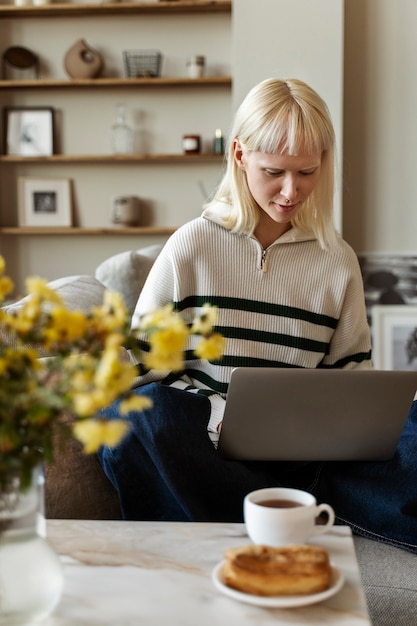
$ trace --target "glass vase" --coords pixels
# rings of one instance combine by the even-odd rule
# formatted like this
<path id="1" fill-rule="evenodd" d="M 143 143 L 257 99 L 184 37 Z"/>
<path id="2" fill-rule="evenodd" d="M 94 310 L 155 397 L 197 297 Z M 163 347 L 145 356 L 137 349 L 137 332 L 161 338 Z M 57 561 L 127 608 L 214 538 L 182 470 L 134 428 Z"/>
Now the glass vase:
<path id="1" fill-rule="evenodd" d="M 63 570 L 58 556 L 45 536 L 44 499 L 44 475 L 42 466 L 38 466 L 33 470 L 31 485 L 23 490 L 18 476 L 10 477 L 0 489 L 0 626 L 12 626 L 34 624 L 43 620 L 50 615 L 59 602 L 63 588 Z"/>
<path id="2" fill-rule="evenodd" d="M 112 149 L 115 154 L 130 154 L 133 150 L 133 132 L 131 127 L 126 123 L 127 111 L 127 106 L 123 103 L 117 105 L 116 112 L 116 122 L 111 128 Z"/>

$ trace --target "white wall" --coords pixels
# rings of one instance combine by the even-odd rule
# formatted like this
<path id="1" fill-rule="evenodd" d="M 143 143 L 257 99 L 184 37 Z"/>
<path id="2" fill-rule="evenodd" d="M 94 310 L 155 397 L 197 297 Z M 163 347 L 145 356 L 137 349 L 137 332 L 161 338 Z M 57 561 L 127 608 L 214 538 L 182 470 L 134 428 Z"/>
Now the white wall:
<path id="1" fill-rule="evenodd" d="M 308 83 L 322 96 L 329 106 L 336 132 L 340 167 L 342 162 L 342 114 L 343 80 L 343 0 L 255 0 L 235 0 L 233 21 L 232 56 L 234 79 L 233 106 L 234 110 L 250 88 L 261 80 L 271 77 L 290 78 L 298 78 Z M 335 204 L 336 222 L 341 229 L 341 188 L 339 186 Z"/>
<path id="2" fill-rule="evenodd" d="M 417 212 L 416 208 L 417 188 L 417 77 L 416 70 L 417 48 L 417 2 L 413 0 L 345 0 L 346 9 L 345 20 L 344 152 L 344 236 L 358 252 L 417 252 Z"/>

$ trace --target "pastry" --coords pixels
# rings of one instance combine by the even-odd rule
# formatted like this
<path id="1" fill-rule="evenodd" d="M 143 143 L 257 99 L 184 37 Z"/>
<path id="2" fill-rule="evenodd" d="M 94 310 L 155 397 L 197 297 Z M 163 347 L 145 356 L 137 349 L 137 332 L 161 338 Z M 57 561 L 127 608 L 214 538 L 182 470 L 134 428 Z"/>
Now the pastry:
<path id="1" fill-rule="evenodd" d="M 309 545 L 291 545 L 280 548 L 261 545 L 249 545 L 237 548 L 232 548 L 226 551 L 223 572 L 225 584 L 237 590 L 252 594 L 264 596 L 299 595 L 317 593 L 330 588 L 331 568 L 327 551 L 323 548 Z"/>

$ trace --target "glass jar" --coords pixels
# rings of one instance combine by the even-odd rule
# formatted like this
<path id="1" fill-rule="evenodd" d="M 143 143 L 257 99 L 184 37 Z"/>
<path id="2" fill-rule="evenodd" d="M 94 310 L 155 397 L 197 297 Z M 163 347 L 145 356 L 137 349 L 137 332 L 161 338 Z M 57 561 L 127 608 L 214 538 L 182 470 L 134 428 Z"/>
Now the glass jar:
<path id="1" fill-rule="evenodd" d="M 13 475 L 0 485 L 0 626 L 19 626 L 40 622 L 50 615 L 57 605 L 61 596 L 64 582 L 62 565 L 57 554 L 45 537 L 44 498 L 44 477 L 43 468 L 41 464 L 33 470 L 31 485 L 27 488 L 22 488 L 19 477 Z"/>
<path id="2" fill-rule="evenodd" d="M 127 106 L 123 103 L 119 103 L 116 108 L 116 122 L 111 128 L 111 137 L 113 154 L 130 154 L 133 150 L 133 133 L 132 128 L 128 125 L 126 120 L 127 114 Z"/>
<path id="3" fill-rule="evenodd" d="M 187 73 L 189 78 L 200 78 L 204 76 L 205 70 L 205 57 L 200 55 L 195 55 L 187 58 Z"/>

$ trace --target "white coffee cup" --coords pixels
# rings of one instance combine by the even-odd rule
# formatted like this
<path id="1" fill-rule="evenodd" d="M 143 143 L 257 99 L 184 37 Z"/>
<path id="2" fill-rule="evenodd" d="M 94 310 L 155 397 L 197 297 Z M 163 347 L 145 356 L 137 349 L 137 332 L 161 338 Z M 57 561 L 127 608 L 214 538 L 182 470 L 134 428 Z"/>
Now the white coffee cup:
<path id="1" fill-rule="evenodd" d="M 327 504 L 317 504 L 315 497 L 311 494 L 302 490 L 287 488 L 265 488 L 248 493 L 244 500 L 244 519 L 248 535 L 254 543 L 278 547 L 293 544 L 305 544 L 311 537 L 327 532 L 334 523 L 335 516 L 333 508 Z M 322 513 L 327 513 L 327 520 L 322 524 L 316 524 L 316 518 Z"/>

